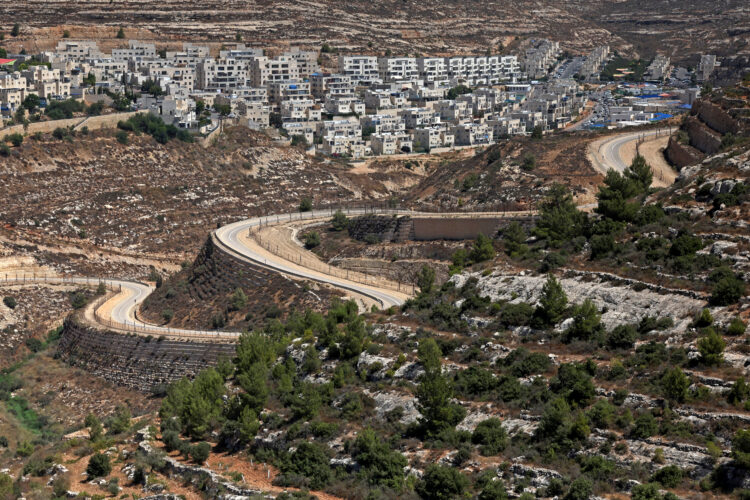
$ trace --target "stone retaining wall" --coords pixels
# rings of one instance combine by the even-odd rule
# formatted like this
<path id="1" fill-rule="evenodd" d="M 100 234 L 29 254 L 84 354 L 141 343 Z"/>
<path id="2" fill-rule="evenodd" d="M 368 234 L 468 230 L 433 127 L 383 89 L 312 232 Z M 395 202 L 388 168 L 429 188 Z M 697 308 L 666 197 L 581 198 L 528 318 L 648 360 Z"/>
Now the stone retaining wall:
<path id="1" fill-rule="evenodd" d="M 739 123 L 720 107 L 706 100 L 701 99 L 694 103 L 692 110 L 697 113 L 698 117 L 712 129 L 722 134 L 731 133 L 735 134 L 739 132 Z"/>
<path id="2" fill-rule="evenodd" d="M 148 112 L 142 111 L 119 113 L 82 118 L 78 118 L 55 120 L 40 122 L 31 122 L 25 130 L 22 124 L 9 126 L 0 130 L 0 138 L 15 133 L 27 134 L 42 133 L 51 133 L 57 128 L 61 128 L 74 127 L 77 131 L 85 125 L 90 130 L 96 130 L 106 128 L 115 128 L 120 120 L 126 120 L 135 114 Z"/>
<path id="3" fill-rule="evenodd" d="M 670 163 L 675 166 L 678 170 L 690 165 L 700 162 L 703 157 L 703 155 L 697 150 L 688 145 L 680 144 L 674 137 L 670 137 L 665 153 Z"/>
<path id="4" fill-rule="evenodd" d="M 170 383 L 183 377 L 192 377 L 203 369 L 216 364 L 221 357 L 233 358 L 235 351 L 235 343 L 211 343 L 171 340 L 163 340 L 131 334 L 126 334 L 96 329 L 84 324 L 73 314 L 66 319 L 56 354 L 67 363 L 76 366 L 116 384 L 143 391 L 149 391 L 158 386 Z"/>
<path id="5" fill-rule="evenodd" d="M 721 136 L 715 132 L 695 117 L 688 117 L 685 123 L 685 127 L 690 139 L 690 145 L 707 154 L 715 154 L 720 150 L 721 144 Z"/>

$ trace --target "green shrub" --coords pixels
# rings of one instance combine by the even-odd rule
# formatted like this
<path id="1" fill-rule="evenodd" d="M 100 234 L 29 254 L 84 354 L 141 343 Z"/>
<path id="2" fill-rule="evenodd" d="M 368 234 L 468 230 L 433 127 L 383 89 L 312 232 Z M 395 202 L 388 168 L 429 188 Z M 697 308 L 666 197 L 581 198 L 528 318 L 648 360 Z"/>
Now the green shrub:
<path id="1" fill-rule="evenodd" d="M 746 383 L 744 377 L 740 377 L 739 379 L 735 381 L 731 388 L 727 393 L 727 400 L 730 404 L 737 405 L 741 403 L 746 400 L 750 394 L 750 387 Z"/>
<path id="2" fill-rule="evenodd" d="M 112 469 L 109 457 L 108 455 L 101 453 L 96 453 L 90 457 L 88 464 L 86 468 L 86 472 L 90 478 L 104 477 L 110 474 Z"/>
<path id="3" fill-rule="evenodd" d="M 416 487 L 416 491 L 422 498 L 432 500 L 449 500 L 463 496 L 469 486 L 469 480 L 455 468 L 435 464 L 431 464 L 425 470 L 423 477 Z"/>
<path id="4" fill-rule="evenodd" d="M 309 231 L 304 236 L 304 241 L 306 249 L 311 249 L 316 247 L 320 245 L 321 241 L 320 234 L 316 231 Z"/>
<path id="5" fill-rule="evenodd" d="M 719 334 L 710 327 L 707 335 L 699 339 L 697 343 L 698 349 L 701 355 L 700 359 L 703 364 L 711 366 L 718 366 L 722 364 L 723 360 L 723 351 L 726 344 Z"/>
<path id="6" fill-rule="evenodd" d="M 631 436 L 635 438 L 644 439 L 656 435 L 658 431 L 658 423 L 651 412 L 643 412 L 635 419 L 633 428 L 631 431 Z"/>
<path id="7" fill-rule="evenodd" d="M 485 456 L 490 456 L 497 455 L 500 451 L 504 450 L 507 445 L 507 436 L 506 432 L 502 426 L 502 422 L 497 418 L 490 418 L 479 423 L 472 434 L 472 443 L 480 445 L 480 453 Z"/>
<path id="8" fill-rule="evenodd" d="M 675 488 L 681 482 L 685 475 L 684 471 L 680 468 L 674 465 L 670 465 L 660 469 L 653 474 L 650 481 L 659 483 L 666 488 Z"/>
<path id="9" fill-rule="evenodd" d="M 309 487 L 315 489 L 322 489 L 330 482 L 333 477 L 333 472 L 330 466 L 327 449 L 320 444 L 308 442 L 302 442 L 291 455 L 288 460 L 283 461 L 280 465 L 281 471 L 285 476 L 296 475 L 301 476 L 306 479 L 306 482 Z"/>
<path id="10" fill-rule="evenodd" d="M 339 209 L 335 213 L 331 220 L 332 228 L 336 231 L 342 231 L 348 228 L 349 220 L 345 214 Z"/>
<path id="11" fill-rule="evenodd" d="M 123 130 L 120 130 L 116 132 L 116 138 L 119 143 L 123 145 L 128 145 L 129 143 L 129 137 L 127 132 Z"/>
<path id="12" fill-rule="evenodd" d="M 608 429 L 613 423 L 615 412 L 615 407 L 606 400 L 600 399 L 591 407 L 587 414 L 588 419 L 595 428 L 602 429 Z"/>
<path id="13" fill-rule="evenodd" d="M 740 278 L 733 274 L 730 276 L 724 277 L 715 282 L 713 286 L 710 299 L 710 304 L 718 306 L 726 306 L 736 303 L 739 299 L 745 295 L 746 288 L 745 284 Z"/>
<path id="14" fill-rule="evenodd" d="M 193 461 L 198 464 L 202 464 L 209 458 L 211 448 L 208 442 L 200 442 L 190 447 L 190 456 Z"/>
<path id="15" fill-rule="evenodd" d="M 299 206 L 299 210 L 300 212 L 304 212 L 311 211 L 312 209 L 312 199 L 308 197 L 304 197 L 300 202 Z"/>
<path id="16" fill-rule="evenodd" d="M 15 298 L 11 296 L 7 296 L 3 298 L 3 302 L 7 307 L 11 309 L 15 309 L 17 306 L 17 302 Z"/>
<path id="17" fill-rule="evenodd" d="M 500 324 L 504 326 L 524 326 L 529 324 L 534 314 L 534 308 L 530 305 L 526 303 L 520 303 L 516 304 L 507 304 L 503 306 L 499 320 Z"/>
<path id="18" fill-rule="evenodd" d="M 361 468 L 361 473 L 367 480 L 369 484 L 399 490 L 403 484 L 404 470 L 408 462 L 402 454 L 389 448 L 388 444 L 369 427 L 360 432 L 355 441 L 352 456 L 357 462 Z"/>
<path id="19" fill-rule="evenodd" d="M 682 402 L 686 399 L 690 381 L 688 377 L 684 374 L 680 368 L 676 367 L 667 369 L 661 379 L 661 385 L 665 396 L 672 401 Z"/>
<path id="20" fill-rule="evenodd" d="M 601 315 L 598 309 L 590 299 L 586 299 L 583 303 L 574 307 L 572 316 L 573 322 L 563 335 L 563 342 L 569 342 L 576 340 L 580 340 L 585 341 L 596 340 L 603 335 L 604 329 L 601 323 Z"/>
<path id="21" fill-rule="evenodd" d="M 638 333 L 634 325 L 619 325 L 609 332 L 606 339 L 606 345 L 611 349 L 628 349 L 632 348 L 638 336 Z"/>
<path id="22" fill-rule="evenodd" d="M 593 486 L 590 480 L 583 477 L 579 477 L 571 483 L 567 493 L 563 498 L 563 500 L 587 500 L 593 495 Z"/>
<path id="23" fill-rule="evenodd" d="M 15 147 L 20 147 L 23 142 L 24 138 L 22 134 L 18 133 L 14 133 L 7 136 L 5 138 L 6 141 L 10 141 L 13 145 Z"/>
<path id="24" fill-rule="evenodd" d="M 475 240 L 469 256 L 474 262 L 481 262 L 493 259 L 496 253 L 492 242 L 488 237 L 480 233 Z"/>
<path id="25" fill-rule="evenodd" d="M 568 299 L 560 283 L 552 274 L 548 274 L 547 279 L 542 289 L 542 295 L 539 301 L 540 305 L 536 309 L 534 314 L 547 326 L 551 326 L 562 320 L 568 303 Z"/>
<path id="26" fill-rule="evenodd" d="M 730 323 L 727 329 L 727 335 L 735 336 L 739 336 L 744 334 L 746 330 L 747 326 L 739 317 L 734 317 Z"/>
<path id="27" fill-rule="evenodd" d="M 750 429 L 746 429 L 744 430 L 738 430 L 732 440 L 732 457 L 736 465 L 745 469 L 746 470 L 750 470 Z"/>

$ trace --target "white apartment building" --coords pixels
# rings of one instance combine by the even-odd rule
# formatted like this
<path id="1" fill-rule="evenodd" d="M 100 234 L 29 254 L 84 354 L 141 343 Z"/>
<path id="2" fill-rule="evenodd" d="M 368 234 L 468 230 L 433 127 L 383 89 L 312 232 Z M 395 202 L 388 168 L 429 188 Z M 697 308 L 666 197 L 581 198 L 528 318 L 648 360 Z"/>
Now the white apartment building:
<path id="1" fill-rule="evenodd" d="M 141 61 L 151 59 L 156 59 L 158 56 L 156 50 L 155 45 L 134 40 L 129 40 L 127 49 L 112 49 L 111 58 L 117 61 L 128 61 L 132 60 L 137 61 Z"/>
<path id="2" fill-rule="evenodd" d="M 270 125 L 270 107 L 264 101 L 249 101 L 244 98 L 237 99 L 236 111 L 237 115 L 247 120 L 248 127 L 252 129 L 265 128 Z"/>
<path id="3" fill-rule="evenodd" d="M 268 104 L 268 89 L 264 87 L 239 87 L 232 90 L 233 94 L 242 99 L 246 102 L 258 102 Z"/>
<path id="4" fill-rule="evenodd" d="M 489 117 L 485 122 L 493 131 L 493 137 L 496 141 L 504 137 L 522 134 L 525 132 L 525 128 L 520 119 L 506 116 Z"/>
<path id="5" fill-rule="evenodd" d="M 716 55 L 702 55 L 701 59 L 696 71 L 697 80 L 700 82 L 704 82 L 708 80 L 714 71 L 716 67 L 721 66 L 717 61 Z"/>
<path id="6" fill-rule="evenodd" d="M 559 42 L 543 39 L 533 42 L 534 45 L 525 52 L 522 64 L 522 69 L 527 73 L 528 77 L 534 79 L 541 78 L 547 75 L 550 68 L 554 63 L 555 59 L 560 52 Z"/>
<path id="7" fill-rule="evenodd" d="M 233 88 L 246 86 L 248 74 L 246 62 L 232 59 L 217 59 L 207 58 L 202 60 L 197 64 L 196 73 L 196 87 L 200 89 L 209 90 L 228 90 Z"/>
<path id="8" fill-rule="evenodd" d="M 311 100 L 310 86 L 310 82 L 290 81 L 285 81 L 269 82 L 267 86 L 268 90 L 268 98 L 270 103 L 278 105 L 283 101 L 306 100 Z"/>
<path id="9" fill-rule="evenodd" d="M 374 83 L 380 83 L 381 81 L 379 74 L 378 58 L 374 56 L 341 56 L 339 59 L 339 73 L 350 77 L 355 84 L 364 85 L 370 85 Z"/>
<path id="10" fill-rule="evenodd" d="M 455 136 L 455 144 L 460 146 L 471 145 L 469 146 L 491 144 L 493 141 L 493 130 L 485 123 L 463 123 L 452 128 L 453 135 Z"/>
<path id="11" fill-rule="evenodd" d="M 594 79 L 597 80 L 601 72 L 602 67 L 609 54 L 609 45 L 604 45 L 595 48 L 585 59 L 578 73 L 585 79 L 590 80 Z"/>
<path id="12" fill-rule="evenodd" d="M 390 93 L 386 91 L 379 91 L 367 89 L 365 93 L 364 101 L 367 109 L 374 110 L 391 109 Z"/>
<path id="13" fill-rule="evenodd" d="M 319 69 L 318 60 L 318 55 L 317 51 L 308 51 L 302 50 L 296 46 L 282 55 L 296 61 L 300 79 L 308 78 Z"/>
<path id="14" fill-rule="evenodd" d="M 21 73 L 27 83 L 27 87 L 30 93 L 36 93 L 40 98 L 51 99 L 66 99 L 70 97 L 71 91 L 70 79 L 62 77 L 60 71 L 56 69 L 49 69 L 45 66 L 34 66 Z"/>
<path id="15" fill-rule="evenodd" d="M 111 58 L 103 58 L 101 59 L 95 59 L 87 61 L 91 65 L 90 72 L 93 73 L 98 81 L 104 80 L 110 77 L 118 79 L 128 71 L 128 63 L 123 60 L 115 60 Z"/>
<path id="16" fill-rule="evenodd" d="M 322 100 L 328 95 L 333 97 L 352 96 L 354 93 L 355 87 L 349 76 L 337 74 L 315 72 L 310 76 L 311 92 L 316 99 Z"/>
<path id="17" fill-rule="evenodd" d="M 419 79 L 419 71 L 416 58 L 408 57 L 384 57 L 378 59 L 379 73 L 381 79 L 386 82 L 392 82 L 411 81 Z"/>
<path id="18" fill-rule="evenodd" d="M 263 57 L 264 53 L 263 49 L 259 48 L 253 48 L 247 47 L 243 44 L 237 44 L 234 49 L 222 50 L 219 54 L 221 59 L 231 59 L 249 61 L 259 57 Z"/>
<path id="19" fill-rule="evenodd" d="M 545 115 L 540 112 L 534 112 L 526 110 L 519 110 L 511 112 L 511 117 L 514 118 L 519 119 L 526 132 L 531 132 L 535 127 L 540 126 L 543 130 L 547 130 L 547 121 Z"/>
<path id="20" fill-rule="evenodd" d="M 658 53 L 648 67 L 644 75 L 644 79 L 651 81 L 659 81 L 669 74 L 670 64 L 670 58 Z"/>
<path id="21" fill-rule="evenodd" d="M 10 114 L 16 111 L 26 97 L 27 93 L 27 83 L 26 78 L 22 76 L 20 72 L 13 72 L 15 73 L 0 74 L 0 107 L 4 113 Z"/>
<path id="22" fill-rule="evenodd" d="M 285 100 L 281 102 L 279 107 L 282 120 L 285 122 L 315 121 L 315 117 L 317 116 L 317 120 L 320 120 L 321 114 L 319 108 L 316 114 L 313 109 L 316 103 L 311 99 L 302 99 L 300 100 Z"/>
<path id="23" fill-rule="evenodd" d="M 402 118 L 407 129 L 414 129 L 436 125 L 441 123 L 440 113 L 431 109 L 423 108 L 409 108 L 404 110 L 399 111 L 398 115 Z"/>
<path id="24" fill-rule="evenodd" d="M 249 60 L 249 74 L 250 84 L 254 87 L 260 87 L 277 82 L 290 81 L 296 81 L 300 80 L 300 75 L 298 66 L 296 61 L 290 57 L 282 56 L 273 59 L 263 56 Z"/>
<path id="25" fill-rule="evenodd" d="M 411 136 L 405 133 L 393 133 L 388 132 L 380 134 L 373 134 L 370 141 L 372 153 L 378 155 L 390 155 L 398 153 L 411 153 L 413 144 Z"/>
<path id="26" fill-rule="evenodd" d="M 166 59 L 170 61 L 173 65 L 181 66 L 184 65 L 196 69 L 200 62 L 210 57 L 210 52 L 208 47 L 204 46 L 194 45 L 190 43 L 183 43 L 183 50 L 176 52 L 166 52 Z"/>
<path id="27" fill-rule="evenodd" d="M 440 87 L 432 86 L 428 87 L 424 86 L 418 86 L 409 90 L 408 100 L 413 101 L 419 101 L 426 102 L 444 99 L 448 90 L 448 87 Z"/>
<path id="28" fill-rule="evenodd" d="M 282 124 L 282 128 L 286 130 L 289 137 L 300 136 L 304 137 L 308 144 L 313 144 L 314 140 L 314 136 L 315 130 L 309 124 L 297 122 L 286 122 Z"/>
<path id="29" fill-rule="evenodd" d="M 446 60 L 440 57 L 422 57 L 417 59 L 417 70 L 420 78 L 427 84 L 432 84 L 447 85 L 448 79 L 448 74 Z"/>
<path id="30" fill-rule="evenodd" d="M 453 133 L 439 127 L 430 127 L 428 128 L 421 128 L 413 131 L 413 143 L 414 151 L 418 151 L 423 150 L 427 152 L 437 148 L 446 148 L 453 147 L 454 143 L 454 137 Z"/>
<path id="31" fill-rule="evenodd" d="M 337 97 L 331 96 L 327 96 L 324 102 L 324 108 L 327 113 L 332 115 L 361 114 L 365 114 L 366 110 L 366 106 L 364 102 L 353 96 L 341 96 Z"/>
<path id="32" fill-rule="evenodd" d="M 105 57 L 99 50 L 95 41 L 83 41 L 61 40 L 58 44 L 55 50 L 55 57 L 63 59 L 77 60 L 81 61 L 88 58 L 100 58 Z"/>
<path id="33" fill-rule="evenodd" d="M 461 123 L 472 119 L 472 112 L 471 108 L 466 101 L 452 100 L 445 100 L 436 102 L 433 109 L 439 114 L 441 122 Z"/>
<path id="34" fill-rule="evenodd" d="M 375 131 L 373 132 L 379 134 L 390 132 L 404 132 L 406 127 L 402 118 L 398 116 L 378 114 L 380 115 L 367 115 L 360 118 L 360 122 L 362 129 L 369 128 Z"/>
<path id="35" fill-rule="evenodd" d="M 366 146 L 364 141 L 360 137 L 359 139 L 355 138 L 334 136 L 329 138 L 323 138 L 323 142 L 321 144 L 321 151 L 331 156 L 348 156 L 355 159 L 363 158 L 366 153 Z"/>
<path id="36" fill-rule="evenodd" d="M 144 69 L 147 76 L 153 80 L 158 82 L 164 89 L 166 85 L 173 84 L 180 88 L 191 92 L 195 87 L 196 71 L 192 68 L 185 66 L 174 66 L 169 64 L 165 61 L 157 61 L 153 62 L 149 62 Z"/>

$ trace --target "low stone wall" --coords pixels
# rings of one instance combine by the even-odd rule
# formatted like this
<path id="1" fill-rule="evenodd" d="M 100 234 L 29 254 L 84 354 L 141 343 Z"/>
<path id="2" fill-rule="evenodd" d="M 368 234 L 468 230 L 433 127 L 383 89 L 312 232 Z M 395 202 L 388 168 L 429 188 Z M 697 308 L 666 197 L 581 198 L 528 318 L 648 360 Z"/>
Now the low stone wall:
<path id="1" fill-rule="evenodd" d="M 167 384 L 184 377 L 192 377 L 205 368 L 215 365 L 221 357 L 232 358 L 235 354 L 235 343 L 210 343 L 170 340 L 163 340 L 131 334 L 125 334 L 96 329 L 84 324 L 73 314 L 66 319 L 57 350 L 59 358 L 70 364 L 116 384 L 143 391 L 149 391 L 160 385 Z"/>
<path id="2" fill-rule="evenodd" d="M 674 137 L 670 137 L 665 153 L 670 163 L 675 166 L 678 170 L 690 165 L 700 162 L 703 156 L 698 150 L 687 145 L 680 144 Z"/>
<path id="3" fill-rule="evenodd" d="M 57 128 L 61 128 L 74 127 L 77 131 L 85 125 L 90 130 L 96 130 L 106 128 L 115 128 L 120 120 L 126 120 L 135 114 L 148 112 L 143 110 L 142 111 L 119 113 L 81 118 L 77 118 L 47 121 L 41 122 L 31 122 L 26 129 L 20 124 L 0 129 L 0 138 L 15 133 L 27 134 L 44 133 L 51 133 Z"/>

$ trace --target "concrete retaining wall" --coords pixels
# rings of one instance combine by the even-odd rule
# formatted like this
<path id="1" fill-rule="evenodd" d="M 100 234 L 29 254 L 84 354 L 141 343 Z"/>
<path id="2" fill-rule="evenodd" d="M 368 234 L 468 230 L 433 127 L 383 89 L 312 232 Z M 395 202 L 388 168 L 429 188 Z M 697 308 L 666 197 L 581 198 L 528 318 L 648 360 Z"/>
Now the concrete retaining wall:
<path id="1" fill-rule="evenodd" d="M 462 240 L 475 239 L 480 233 L 492 237 L 497 233 L 501 223 L 504 219 L 500 218 L 479 218 L 473 219 L 469 218 L 451 219 L 421 218 L 416 218 L 413 220 L 414 228 L 414 239 L 418 241 L 441 240 Z"/>
<path id="2" fill-rule="evenodd" d="M 169 383 L 184 377 L 192 377 L 203 369 L 216 364 L 221 357 L 232 358 L 235 354 L 235 343 L 207 343 L 171 340 L 164 340 L 100 330 L 84 325 L 73 315 L 66 319 L 57 351 L 58 356 L 71 365 L 76 366 L 116 384 L 143 391 L 149 391 L 160 385 Z"/>
<path id="3" fill-rule="evenodd" d="M 350 223 L 349 232 L 350 236 L 359 240 L 364 240 L 367 235 L 374 235 L 381 241 L 401 242 L 410 240 L 415 241 L 448 240 L 466 240 L 475 239 L 480 233 L 490 237 L 494 236 L 502 226 L 514 221 L 527 225 L 532 221 L 532 217 L 447 217 L 443 218 L 439 217 L 392 217 L 371 215 L 354 218 Z"/>

